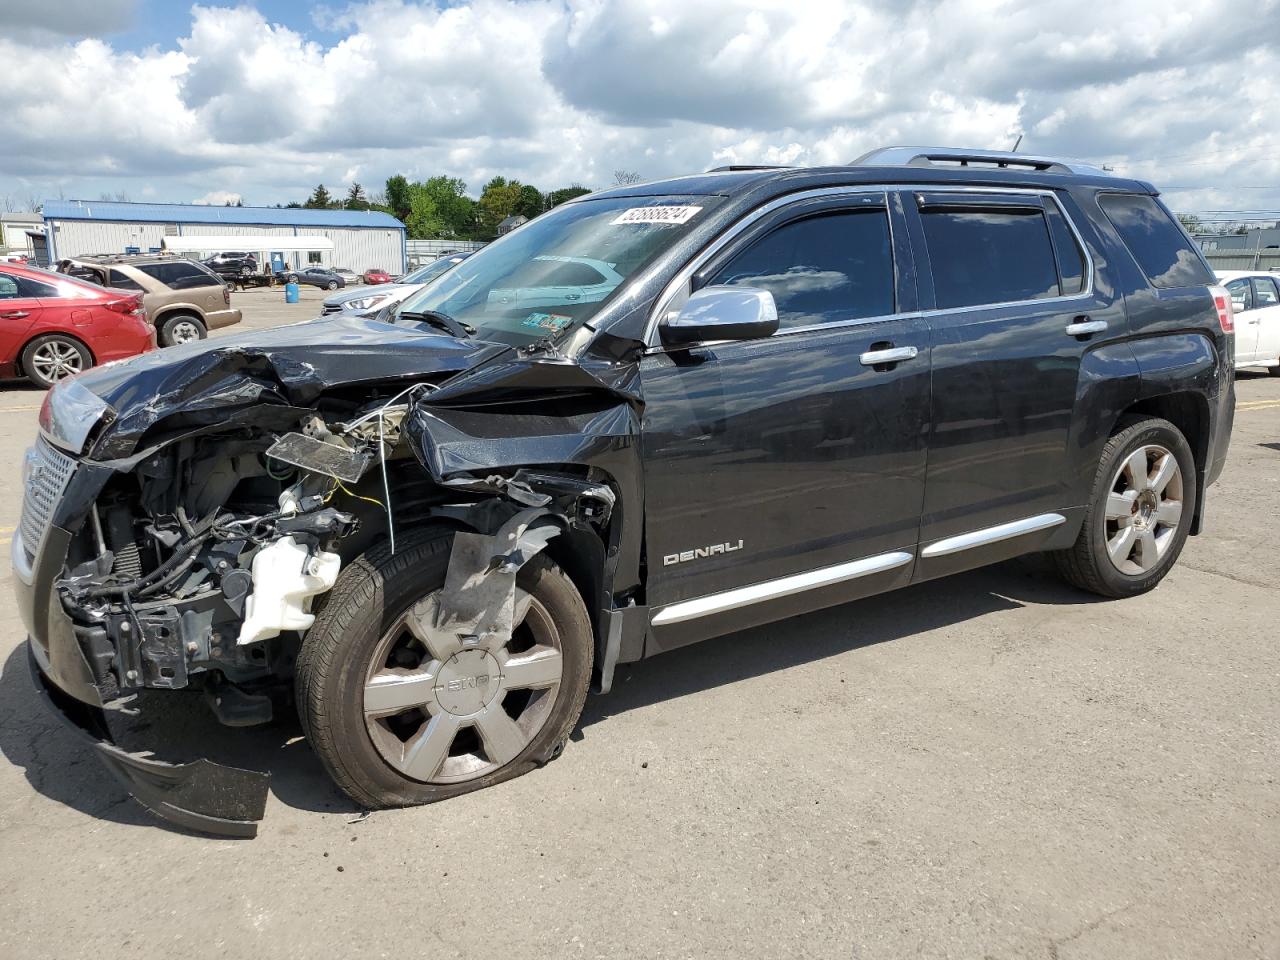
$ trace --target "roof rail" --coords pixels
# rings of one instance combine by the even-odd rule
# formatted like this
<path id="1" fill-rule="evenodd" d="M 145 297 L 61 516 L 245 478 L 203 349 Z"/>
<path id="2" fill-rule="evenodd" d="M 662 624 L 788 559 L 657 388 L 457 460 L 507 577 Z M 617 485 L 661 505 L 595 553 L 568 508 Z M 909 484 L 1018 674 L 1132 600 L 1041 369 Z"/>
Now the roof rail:
<path id="1" fill-rule="evenodd" d="M 706 171 L 707 173 L 724 172 L 732 172 L 762 170 L 791 169 L 791 165 L 776 165 L 732 164 L 713 168 Z"/>
<path id="2" fill-rule="evenodd" d="M 1104 168 L 1078 161 L 1001 151 L 944 147 L 892 146 L 872 150 L 852 161 L 850 165 L 895 166 L 986 166 L 1004 169 L 1024 169 L 1050 173 L 1103 175 L 1109 173 Z"/>

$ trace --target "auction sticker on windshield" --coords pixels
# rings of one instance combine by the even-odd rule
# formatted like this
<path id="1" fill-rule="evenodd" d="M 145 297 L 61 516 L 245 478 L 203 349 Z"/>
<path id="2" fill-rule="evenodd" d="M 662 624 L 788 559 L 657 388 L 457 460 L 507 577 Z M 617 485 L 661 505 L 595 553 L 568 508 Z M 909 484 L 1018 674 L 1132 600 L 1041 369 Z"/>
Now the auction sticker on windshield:
<path id="1" fill-rule="evenodd" d="M 685 224 L 703 208 L 699 206 L 682 206 L 667 205 L 665 206 L 656 206 L 638 207 L 627 209 L 611 221 L 611 225 L 624 224 Z"/>
<path id="2" fill-rule="evenodd" d="M 530 314 L 520 322 L 522 326 L 554 332 L 562 330 L 572 322 L 572 318 L 565 315 L 542 313 L 535 312 Z"/>

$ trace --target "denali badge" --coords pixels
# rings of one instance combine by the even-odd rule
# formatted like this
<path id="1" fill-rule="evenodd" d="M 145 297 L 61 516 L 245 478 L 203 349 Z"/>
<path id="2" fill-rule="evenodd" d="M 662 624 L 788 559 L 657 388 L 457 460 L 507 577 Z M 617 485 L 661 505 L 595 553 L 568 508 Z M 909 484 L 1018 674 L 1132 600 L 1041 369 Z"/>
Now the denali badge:
<path id="1" fill-rule="evenodd" d="M 663 565 L 667 566 L 690 561 L 695 559 L 733 552 L 743 548 L 743 540 L 739 539 L 736 543 L 727 542 L 710 545 L 663 556 Z"/>

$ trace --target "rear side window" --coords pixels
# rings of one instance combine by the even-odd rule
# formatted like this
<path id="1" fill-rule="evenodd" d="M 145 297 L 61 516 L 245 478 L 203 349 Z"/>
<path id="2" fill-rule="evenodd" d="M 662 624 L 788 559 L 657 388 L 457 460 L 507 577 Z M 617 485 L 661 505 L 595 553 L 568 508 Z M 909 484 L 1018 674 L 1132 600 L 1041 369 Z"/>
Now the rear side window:
<path id="1" fill-rule="evenodd" d="M 1061 213 L 1053 203 L 1047 201 L 1045 209 L 1057 256 L 1062 290 L 1063 295 L 1073 295 L 1083 291 L 1086 266 L 1084 254 L 1074 234 Z"/>
<path id="2" fill-rule="evenodd" d="M 137 281 L 118 270 L 111 269 L 108 274 L 108 284 L 110 287 L 135 291 L 143 291 L 143 288 Z"/>
<path id="3" fill-rule="evenodd" d="M 894 272 L 888 217 L 883 209 L 821 215 L 787 223 L 750 245 L 726 264 L 708 283 L 751 286 L 771 291 L 777 307 L 781 329 L 889 315 L 895 311 Z"/>
<path id="4" fill-rule="evenodd" d="M 222 280 L 212 273 L 190 261 L 138 265 L 139 269 L 175 290 L 212 286 L 223 286 Z"/>
<path id="5" fill-rule="evenodd" d="M 937 307 L 942 309 L 1042 299 L 1060 295 L 1058 271 L 1045 214 L 1038 208 L 925 206 L 921 211 L 934 283 Z"/>
<path id="6" fill-rule="evenodd" d="M 1099 204 L 1150 283 L 1157 288 L 1171 288 L 1200 285 L 1210 285 L 1216 282 L 1182 231 L 1153 197 L 1141 195 L 1103 194 L 1099 199 Z"/>
<path id="7" fill-rule="evenodd" d="M 17 276 L 13 278 L 16 282 L 19 297 L 34 298 L 58 298 L 61 294 L 55 286 L 27 277 Z"/>
<path id="8" fill-rule="evenodd" d="M 0 274 L 0 299 L 14 299 L 19 298 L 18 286 L 14 277 L 4 274 Z"/>

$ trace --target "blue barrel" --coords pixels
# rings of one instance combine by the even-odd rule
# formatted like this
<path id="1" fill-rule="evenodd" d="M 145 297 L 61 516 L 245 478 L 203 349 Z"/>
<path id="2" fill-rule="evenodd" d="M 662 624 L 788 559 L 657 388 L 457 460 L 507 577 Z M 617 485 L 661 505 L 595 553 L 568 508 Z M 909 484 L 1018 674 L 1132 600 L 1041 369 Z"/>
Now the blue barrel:
<path id="1" fill-rule="evenodd" d="M 299 285 L 295 282 L 288 282 L 285 286 L 285 303 L 298 303 L 300 298 Z"/>

